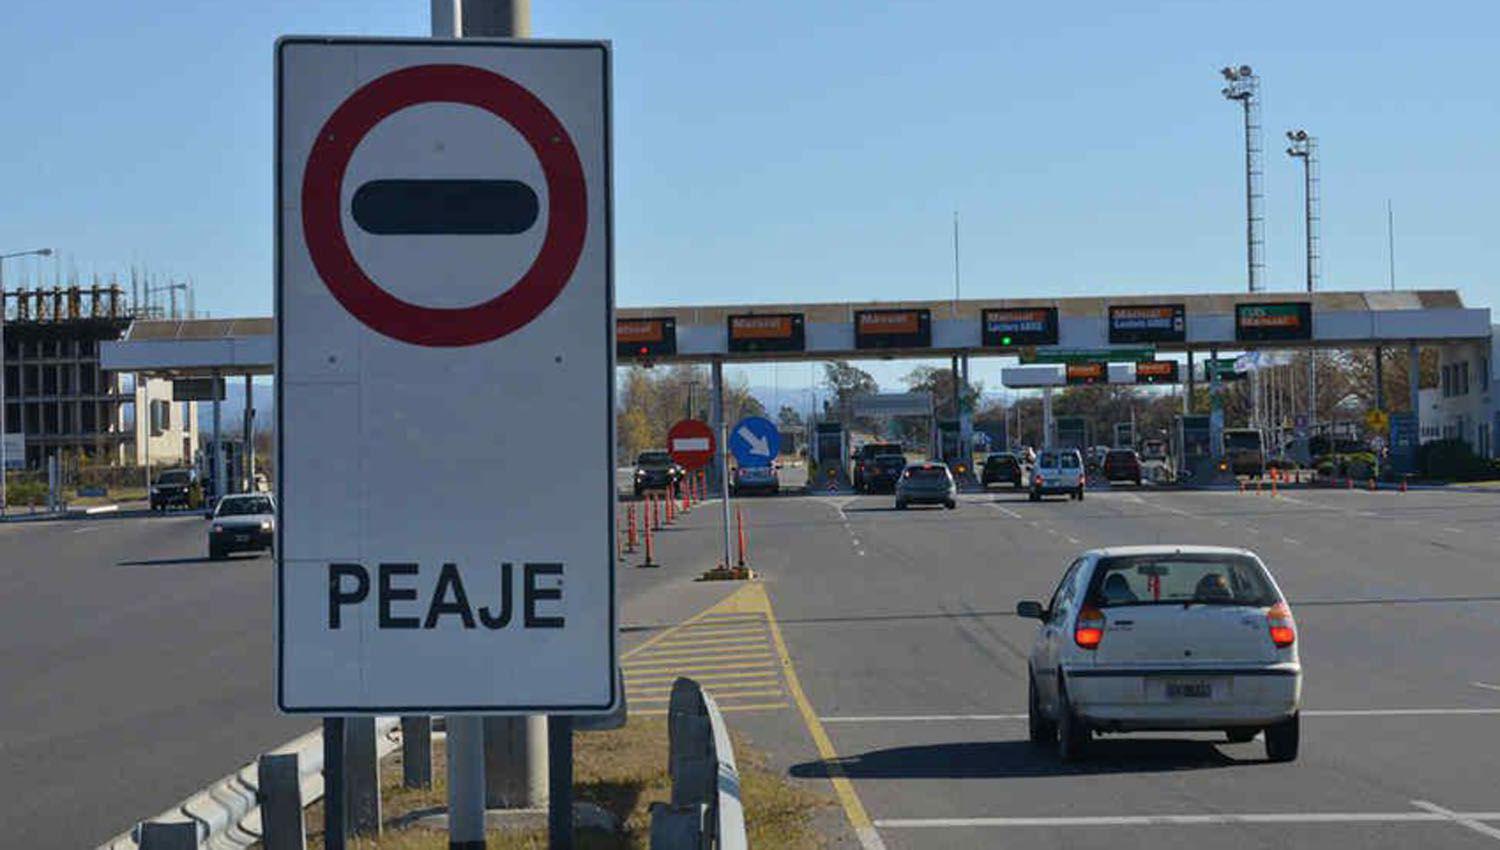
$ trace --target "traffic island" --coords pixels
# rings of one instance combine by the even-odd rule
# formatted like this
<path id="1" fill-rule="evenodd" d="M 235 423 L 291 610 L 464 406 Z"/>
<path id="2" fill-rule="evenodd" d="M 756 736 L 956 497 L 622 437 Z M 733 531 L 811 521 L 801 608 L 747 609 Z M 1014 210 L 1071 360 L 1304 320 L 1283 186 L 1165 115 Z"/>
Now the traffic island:
<path id="1" fill-rule="evenodd" d="M 719 565 L 703 573 L 698 580 L 703 581 L 737 581 L 754 580 L 758 578 L 758 574 L 748 567 Z"/>
<path id="2" fill-rule="evenodd" d="M 667 722 L 664 716 L 636 716 L 617 731 L 579 733 L 575 738 L 576 847 L 580 850 L 623 850 L 650 847 L 650 805 L 671 800 Z M 832 800 L 769 770 L 763 756 L 750 748 L 742 736 L 732 735 L 737 758 L 750 847 L 798 850 L 827 846 L 813 820 Z M 411 789 L 402 786 L 403 768 L 399 749 L 381 763 L 382 801 L 386 827 L 379 837 L 350 838 L 349 846 L 358 850 L 448 850 L 448 837 L 442 826 L 446 800 L 446 767 L 443 736 L 433 736 L 433 788 Z M 545 819 L 530 812 L 491 812 L 487 818 L 487 839 L 489 850 L 540 850 L 547 846 Z M 309 848 L 323 848 L 321 803 L 305 810 Z"/>

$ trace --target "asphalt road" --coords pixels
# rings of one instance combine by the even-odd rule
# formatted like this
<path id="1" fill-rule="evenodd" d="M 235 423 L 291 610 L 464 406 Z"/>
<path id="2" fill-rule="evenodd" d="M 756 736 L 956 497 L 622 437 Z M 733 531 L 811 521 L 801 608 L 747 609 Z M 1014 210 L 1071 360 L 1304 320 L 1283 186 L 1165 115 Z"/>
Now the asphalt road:
<path id="1" fill-rule="evenodd" d="M 963 495 L 959 510 L 893 511 L 890 496 L 784 498 L 751 506 L 752 551 L 808 702 L 799 735 L 782 733 L 798 706 L 733 718 L 788 773 L 827 789 L 827 777 L 843 775 L 851 780 L 855 822 L 864 811 L 873 825 L 861 842 L 843 825 L 842 842 L 865 848 L 1076 847 L 1482 847 L 1500 840 L 1500 809 L 1493 778 L 1500 774 L 1500 563 L 1500 496 L 1474 493 L 1299 491 L 1285 496 L 1125 489 L 1090 493 L 1086 501 L 1033 504 L 1008 492 Z M 1208 543 L 1251 547 L 1265 558 L 1294 605 L 1306 673 L 1302 755 L 1294 764 L 1268 764 L 1261 742 L 1228 746 L 1219 735 L 1108 736 L 1085 765 L 1067 766 L 1025 742 L 1025 663 L 1036 625 L 1012 615 L 1017 599 L 1046 600 L 1073 554 L 1094 546 L 1156 542 Z M 831 756 L 814 745 L 818 733 L 826 734 Z"/>

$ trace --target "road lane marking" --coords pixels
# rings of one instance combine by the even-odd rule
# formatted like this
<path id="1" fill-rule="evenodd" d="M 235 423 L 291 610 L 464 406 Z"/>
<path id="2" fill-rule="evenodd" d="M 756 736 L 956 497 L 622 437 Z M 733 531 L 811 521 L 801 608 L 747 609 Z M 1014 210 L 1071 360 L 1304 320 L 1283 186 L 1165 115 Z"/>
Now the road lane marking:
<path id="1" fill-rule="evenodd" d="M 1293 538 L 1287 537 L 1283 537 L 1283 542 L 1290 545 L 1301 545 L 1300 541 Z"/>
<path id="2" fill-rule="evenodd" d="M 1412 800 L 1412 805 L 1442 816 L 1457 824 L 1494 839 L 1500 840 L 1500 829 L 1486 825 L 1472 813 L 1467 815 L 1450 810 L 1424 800 Z"/>
<path id="3" fill-rule="evenodd" d="M 761 711 L 781 710 L 789 707 L 786 702 L 775 702 L 771 703 L 764 703 L 733 705 L 718 705 L 719 711 L 723 713 Z M 630 712 L 636 716 L 662 716 L 668 714 L 668 708 L 648 709 Z"/>
<path id="4" fill-rule="evenodd" d="M 1027 714 L 1021 713 L 1005 714 L 932 714 L 910 715 L 860 715 L 826 716 L 821 717 L 822 722 L 831 724 L 878 723 L 967 722 L 1005 722 L 1027 720 Z M 1410 708 L 1406 709 L 1359 709 L 1303 710 L 1299 713 L 1305 718 L 1395 717 L 1450 716 L 1500 716 L 1500 708 Z"/>
<path id="5" fill-rule="evenodd" d="M 1484 689 L 1495 691 L 1500 691 L 1500 685 L 1497 685 L 1476 681 L 1469 683 L 1473 686 Z"/>
<path id="6" fill-rule="evenodd" d="M 1009 517 L 1017 520 L 1022 519 L 1022 516 L 1016 512 L 1003 506 L 988 502 L 990 506 Z"/>
<path id="7" fill-rule="evenodd" d="M 1080 544 L 1080 540 L 1071 536 L 1066 536 L 1065 539 L 1069 541 L 1071 544 L 1078 545 Z"/>
<path id="8" fill-rule="evenodd" d="M 1168 815 L 1141 815 L 1078 817 L 991 817 L 912 819 L 884 819 L 874 822 L 881 829 L 903 829 L 973 827 L 1112 827 L 1283 824 L 1382 823 L 1421 823 L 1454 822 L 1490 833 L 1491 828 L 1480 822 L 1500 820 L 1500 812 L 1452 812 L 1430 809 L 1426 811 L 1301 813 L 1272 813 Z"/>
<path id="9" fill-rule="evenodd" d="M 723 673 L 707 674 L 695 677 L 701 684 L 705 684 L 717 682 L 724 680 L 775 681 L 777 677 L 776 672 L 756 671 L 755 672 Z M 677 678 L 676 674 L 652 674 L 631 677 L 631 682 L 637 684 L 645 684 L 664 681 L 669 682 Z"/>
<path id="10" fill-rule="evenodd" d="M 762 642 L 765 638 L 764 634 L 759 630 L 755 633 L 737 637 L 715 638 L 700 640 L 678 640 L 663 642 L 657 646 L 661 649 L 675 649 L 680 648 L 738 644 L 750 644 Z"/>
<path id="11" fill-rule="evenodd" d="M 1464 530 L 1454 527 L 1443 527 L 1442 531 L 1452 534 L 1462 534 Z"/>
<path id="12" fill-rule="evenodd" d="M 96 527 L 85 527 L 73 530 L 72 534 L 82 534 L 95 532 L 100 529 Z"/>
<path id="13" fill-rule="evenodd" d="M 732 696 L 737 698 L 744 697 L 761 697 L 772 696 L 781 697 L 785 694 L 780 688 L 748 690 L 727 693 L 713 692 L 716 701 Z M 663 691 L 654 691 L 641 693 L 627 692 L 627 698 L 632 702 L 643 703 L 670 702 L 670 688 Z"/>
<path id="14" fill-rule="evenodd" d="M 768 597 L 762 585 L 753 584 L 737 592 L 736 596 L 744 595 L 746 604 L 758 604 L 768 622 L 773 643 L 780 657 L 787 688 L 820 755 L 826 765 L 829 779 L 863 850 L 885 850 L 885 846 L 850 780 L 837 760 L 839 756 L 802 686 Z"/>

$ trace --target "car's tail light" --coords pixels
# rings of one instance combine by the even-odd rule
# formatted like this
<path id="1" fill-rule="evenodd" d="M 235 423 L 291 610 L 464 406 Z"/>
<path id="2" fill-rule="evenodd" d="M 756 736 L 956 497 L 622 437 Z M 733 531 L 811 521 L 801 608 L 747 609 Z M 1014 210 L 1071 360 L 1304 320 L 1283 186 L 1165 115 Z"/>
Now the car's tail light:
<path id="1" fill-rule="evenodd" d="M 1086 479 L 1084 475 L 1080 474 L 1077 479 L 1077 484 L 1081 485 L 1085 484 Z"/>
<path id="2" fill-rule="evenodd" d="M 1105 622 L 1104 612 L 1091 607 L 1080 610 L 1075 627 L 1075 643 L 1080 647 L 1087 650 L 1096 650 L 1103 638 Z"/>
<path id="3" fill-rule="evenodd" d="M 215 524 L 212 530 L 216 533 L 220 533 L 224 530 L 223 526 L 219 524 Z"/>
<path id="4" fill-rule="evenodd" d="M 1267 617 L 1270 635 L 1274 645 L 1279 648 L 1286 648 L 1291 646 L 1295 643 L 1296 637 L 1295 624 L 1289 608 L 1285 602 L 1279 602 L 1268 610 Z"/>

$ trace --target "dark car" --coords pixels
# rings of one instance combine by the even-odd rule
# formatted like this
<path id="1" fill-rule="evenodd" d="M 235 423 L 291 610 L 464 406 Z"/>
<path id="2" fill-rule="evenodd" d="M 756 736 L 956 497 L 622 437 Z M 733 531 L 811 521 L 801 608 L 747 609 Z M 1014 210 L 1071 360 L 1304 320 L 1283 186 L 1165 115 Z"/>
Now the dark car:
<path id="1" fill-rule="evenodd" d="M 897 443 L 865 443 L 857 449 L 853 457 L 852 482 L 855 489 L 866 492 L 870 491 L 869 479 L 880 472 L 875 458 L 888 455 L 904 455 L 901 445 Z"/>
<path id="2" fill-rule="evenodd" d="M 986 458 L 983 464 L 982 479 L 983 486 L 987 487 L 993 484 L 1008 484 L 1019 490 L 1023 485 L 1023 466 L 1021 461 L 1016 455 L 1009 453 L 991 453 Z"/>
<path id="3" fill-rule="evenodd" d="M 910 504 L 939 504 L 950 510 L 956 508 L 957 488 L 948 466 L 941 462 L 911 463 L 904 470 L 895 490 L 895 506 L 897 510 L 905 510 Z"/>
<path id="4" fill-rule="evenodd" d="M 195 499 L 194 490 L 198 484 L 194 471 L 190 469 L 176 469 L 162 472 L 156 479 L 150 489 L 149 498 L 150 509 L 154 511 L 165 511 L 172 507 L 192 508 Z M 201 488 L 196 497 L 201 499 Z"/>
<path id="5" fill-rule="evenodd" d="M 223 497 L 214 511 L 208 541 L 209 559 L 219 560 L 236 551 L 260 551 L 273 549 L 275 533 L 275 509 L 272 497 L 267 494 L 236 494 Z"/>
<path id="6" fill-rule="evenodd" d="M 668 452 L 660 450 L 643 451 L 638 455 L 633 480 L 634 495 L 638 498 L 647 490 L 665 490 L 674 485 L 683 477 L 684 472 L 681 466 L 675 463 Z"/>
<path id="7" fill-rule="evenodd" d="M 780 492 L 779 474 L 774 466 L 736 467 L 732 481 L 733 495 L 739 496 L 757 493 L 774 496 Z"/>
<path id="8" fill-rule="evenodd" d="M 1142 467 L 1140 459 L 1136 452 L 1130 449 L 1114 449 L 1109 451 L 1105 457 L 1103 465 L 1103 473 L 1106 480 L 1110 482 L 1121 481 L 1129 481 L 1139 486 L 1142 480 Z"/>
<path id="9" fill-rule="evenodd" d="M 908 462 L 904 454 L 894 453 L 876 456 L 867 466 L 867 471 L 863 474 L 866 492 L 893 492 Z"/>

